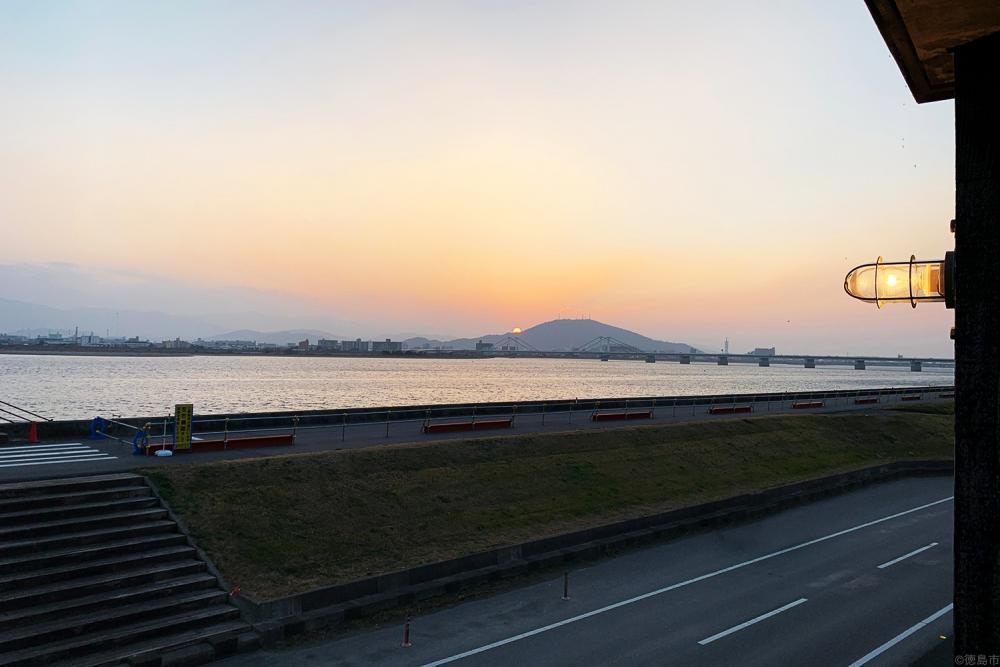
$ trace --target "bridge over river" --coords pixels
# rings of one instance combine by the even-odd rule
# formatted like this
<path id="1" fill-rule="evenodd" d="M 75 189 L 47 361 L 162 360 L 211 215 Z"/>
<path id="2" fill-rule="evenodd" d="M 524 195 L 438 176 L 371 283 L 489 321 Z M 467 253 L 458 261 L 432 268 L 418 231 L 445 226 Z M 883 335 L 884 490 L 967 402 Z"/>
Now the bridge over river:
<path id="1" fill-rule="evenodd" d="M 800 365 L 806 368 L 815 368 L 819 366 L 848 366 L 858 370 L 864 370 L 869 366 L 907 367 L 914 372 L 922 371 L 923 367 L 954 368 L 954 359 L 926 357 L 888 357 L 873 355 L 769 354 L 764 355 L 756 354 L 709 353 L 700 351 L 680 352 L 648 352 L 609 337 L 599 337 L 572 351 L 544 351 L 530 346 L 522 339 L 510 335 L 488 349 L 480 349 L 474 354 L 478 356 L 495 357 L 511 356 L 541 358 L 573 358 L 609 360 L 638 360 L 652 363 L 663 361 L 690 364 L 696 362 L 723 365 L 743 363 L 767 367 L 773 364 Z"/>
<path id="2" fill-rule="evenodd" d="M 761 367 L 767 367 L 773 364 L 800 365 L 806 368 L 815 368 L 819 366 L 848 366 L 861 371 L 870 366 L 909 367 L 910 371 L 919 372 L 925 367 L 954 368 L 954 359 L 923 357 L 919 358 L 903 357 L 815 355 L 805 354 L 763 355 L 692 352 L 688 353 L 657 353 L 623 351 L 603 352 L 571 351 L 573 352 L 509 350 L 483 352 L 480 356 L 491 357 L 572 358 L 610 360 L 634 360 L 652 363 L 659 361 L 674 362 L 682 364 L 701 363 L 712 363 L 720 365 L 739 364 L 755 364 Z"/>

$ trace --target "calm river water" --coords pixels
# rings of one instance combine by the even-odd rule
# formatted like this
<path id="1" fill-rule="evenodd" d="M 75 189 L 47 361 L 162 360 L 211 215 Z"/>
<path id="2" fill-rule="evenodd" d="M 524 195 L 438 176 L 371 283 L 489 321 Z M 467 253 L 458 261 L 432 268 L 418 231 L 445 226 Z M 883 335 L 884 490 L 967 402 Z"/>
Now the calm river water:
<path id="1" fill-rule="evenodd" d="M 301 410 L 469 402 L 824 390 L 952 384 L 953 370 L 926 369 L 918 374 L 903 368 L 871 368 L 861 372 L 846 367 L 807 369 L 779 364 L 764 369 L 754 365 L 681 364 L 660 362 L 535 359 L 455 359 L 238 357 L 205 356 L 185 357 L 113 357 L 0 355 L 0 399 L 57 419 L 89 418 L 98 415 L 146 416 L 169 413 L 176 402 L 192 402 L 199 414 L 277 410 Z"/>

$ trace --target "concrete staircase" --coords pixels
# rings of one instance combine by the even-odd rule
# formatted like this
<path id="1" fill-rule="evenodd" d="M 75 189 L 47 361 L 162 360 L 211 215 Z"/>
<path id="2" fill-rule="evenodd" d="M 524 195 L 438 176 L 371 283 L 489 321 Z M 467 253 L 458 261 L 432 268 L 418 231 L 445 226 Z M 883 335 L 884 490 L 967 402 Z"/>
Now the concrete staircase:
<path id="1" fill-rule="evenodd" d="M 216 579 L 141 476 L 126 473 L 48 480 L 0 485 L 0 665 L 71 665 L 78 667 L 130 664 L 136 665 L 197 664 L 255 646 L 255 637 Z"/>

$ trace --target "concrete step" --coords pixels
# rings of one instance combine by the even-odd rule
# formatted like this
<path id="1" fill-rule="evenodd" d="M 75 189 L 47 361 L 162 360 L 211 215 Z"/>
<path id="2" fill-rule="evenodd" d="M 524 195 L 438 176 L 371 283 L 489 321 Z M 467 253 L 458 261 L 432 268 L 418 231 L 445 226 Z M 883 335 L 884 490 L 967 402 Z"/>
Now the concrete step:
<path id="1" fill-rule="evenodd" d="M 175 562 L 158 564 L 117 572 L 108 573 L 62 582 L 58 582 L 0 593 L 0 612 L 7 612 L 23 606 L 60 601 L 101 592 L 112 591 L 121 587 L 148 584 L 165 579 L 204 572 L 207 568 L 203 561 L 195 560 L 183 560 Z"/>
<path id="2" fill-rule="evenodd" d="M 95 530 L 38 538 L 30 538 L 0 543 L 0 558 L 8 558 L 21 554 L 45 552 L 49 550 L 65 547 L 99 544 L 116 540 L 166 533 L 174 533 L 177 529 L 176 523 L 169 520 L 162 520 L 137 523 L 132 525 L 116 526 Z"/>
<path id="3" fill-rule="evenodd" d="M 214 606 L 228 605 L 228 595 L 218 587 L 148 600 L 143 600 L 130 604 L 120 605 L 100 611 L 66 616 L 44 623 L 25 626 L 0 634 L 0 654 L 11 651 L 105 630 L 111 630 L 137 620 L 147 621 L 162 617 Z"/>
<path id="4" fill-rule="evenodd" d="M 90 613 L 97 613 L 102 610 L 153 599 L 209 589 L 220 592 L 216 578 L 212 575 L 204 572 L 196 574 L 164 579 L 148 584 L 117 588 L 111 592 L 100 592 L 95 594 L 54 602 L 16 608 L 0 614 L 0 632 L 5 632 L 21 626 L 44 623 L 71 615 Z"/>
<path id="5" fill-rule="evenodd" d="M 126 473 L 0 485 L 0 665 L 73 665 L 77 667 L 142 662 L 159 665 L 164 652 L 169 661 L 187 664 L 225 656 L 241 647 L 240 637 L 256 637 L 211 573 L 142 477 Z M 254 643 L 243 641 L 244 650 Z"/>
<path id="6" fill-rule="evenodd" d="M 40 507 L 12 512 L 0 512 L 0 528 L 12 527 L 21 524 L 33 523 L 83 517 L 116 512 L 155 507 L 159 507 L 159 500 L 151 495 L 144 497 L 133 497 L 78 504 L 63 504 L 47 507 Z"/>
<path id="7" fill-rule="evenodd" d="M 124 486 L 146 486 L 143 477 L 130 473 L 117 473 L 113 474 L 67 478 L 0 484 L 0 499 L 22 498 L 79 492 L 101 490 Z M 0 448 L 0 453 L 4 452 L 4 448 Z"/>
<path id="8" fill-rule="evenodd" d="M 149 497 L 153 495 L 149 486 L 132 484 L 134 485 L 116 486 L 103 489 L 79 491 L 31 496 L 0 499 L 0 513 L 6 513 L 62 505 L 71 505 L 114 500 L 131 497 Z"/>
<path id="9" fill-rule="evenodd" d="M 0 573 L 10 574 L 69 564 L 84 564 L 90 561 L 110 557 L 114 555 L 137 553 L 171 546 L 187 544 L 187 538 L 181 533 L 165 533 L 165 534 L 114 541 L 99 544 L 78 546 L 37 553 L 27 554 L 0 560 Z"/>
<path id="10" fill-rule="evenodd" d="M 110 513 L 84 517 L 24 524 L 11 527 L 0 528 L 0 545 L 8 541 L 23 540 L 32 537 L 42 537 L 52 535 L 71 536 L 72 532 L 93 530 L 108 527 L 127 525 L 163 519 L 167 516 L 167 511 L 161 507 Z"/>
<path id="11" fill-rule="evenodd" d="M 47 582 L 56 582 L 114 572 L 121 572 L 144 565 L 149 565 L 196 558 L 195 549 L 187 545 L 176 545 L 157 549 L 126 554 L 117 554 L 108 558 L 23 572 L 0 575 L 0 595 L 26 587 L 37 586 Z"/>
<path id="12" fill-rule="evenodd" d="M 238 620 L 239 614 L 236 606 L 220 605 L 122 625 L 110 630 L 92 633 L 0 654 L 0 665 L 36 665 L 49 664 L 56 660 L 71 660 L 73 665 L 94 664 L 87 656 L 98 652 L 110 653 L 109 649 L 126 648 L 118 660 L 135 655 L 135 647 L 130 645 L 151 638 L 180 633 L 187 634 L 199 641 L 204 635 L 201 629 L 207 626 L 225 627 L 230 633 L 247 628 L 246 624 Z M 111 661 L 103 658 L 104 662 L 95 664 L 106 664 Z"/>
<path id="13" fill-rule="evenodd" d="M 217 648 L 212 653 L 212 659 L 220 659 L 235 652 L 238 637 L 250 631 L 250 626 L 241 621 L 235 620 L 208 625 L 192 630 L 183 630 L 170 634 L 164 634 L 142 642 L 70 659 L 52 664 L 52 667 L 101 667 L 128 664 L 154 665 L 159 663 L 153 656 L 175 649 L 196 644 L 206 644 Z M 188 662 L 182 664 L 200 664 Z"/>

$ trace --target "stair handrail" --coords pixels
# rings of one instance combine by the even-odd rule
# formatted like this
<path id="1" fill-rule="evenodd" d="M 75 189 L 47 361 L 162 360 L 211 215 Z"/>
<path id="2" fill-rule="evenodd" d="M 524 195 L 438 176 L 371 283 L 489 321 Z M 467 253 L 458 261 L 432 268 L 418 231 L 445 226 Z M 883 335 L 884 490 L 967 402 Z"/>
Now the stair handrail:
<path id="1" fill-rule="evenodd" d="M 5 405 L 18 411 L 39 419 L 46 421 L 52 421 L 52 419 L 43 416 L 31 411 L 5 401 L 0 400 L 0 404 Z M 0 409 L 4 412 L 15 416 L 26 421 L 31 421 L 28 419 L 15 413 L 5 410 Z"/>
<path id="2" fill-rule="evenodd" d="M 2 412 L 8 415 L 15 417 L 16 421 L 4 417 L 0 417 L 0 418 L 9 423 L 22 423 L 28 421 L 25 417 L 19 414 L 0 408 L 0 412 Z"/>

